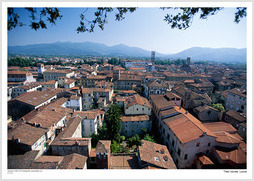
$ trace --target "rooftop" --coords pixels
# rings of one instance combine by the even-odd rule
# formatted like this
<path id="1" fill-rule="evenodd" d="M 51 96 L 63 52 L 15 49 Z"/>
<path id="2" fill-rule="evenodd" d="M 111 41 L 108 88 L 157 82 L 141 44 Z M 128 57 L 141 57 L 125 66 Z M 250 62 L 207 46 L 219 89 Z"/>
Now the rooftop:
<path id="1" fill-rule="evenodd" d="M 240 122 L 245 122 L 246 120 L 246 114 L 240 113 L 236 111 L 231 109 L 231 110 L 226 111 L 225 114 L 235 119 Z"/>
<path id="2" fill-rule="evenodd" d="M 121 117 L 121 121 L 125 122 L 129 122 L 144 121 L 149 121 L 150 120 L 148 115 L 140 115 L 136 116 L 123 116 Z"/>
<path id="3" fill-rule="evenodd" d="M 83 169 L 87 161 L 88 157 L 78 154 L 74 153 L 69 155 L 64 156 L 63 160 L 62 161 L 59 165 L 58 169 Z"/>
<path id="4" fill-rule="evenodd" d="M 154 166 L 165 169 L 176 169 L 176 165 L 175 165 L 173 160 L 166 146 L 151 142 L 143 140 L 141 142 L 141 146 L 139 146 L 139 154 L 141 162 L 145 162 L 153 166 Z M 144 166 L 146 165 L 145 163 Z"/>
<path id="5" fill-rule="evenodd" d="M 184 109 L 180 107 L 176 106 L 173 109 L 179 113 L 179 114 L 163 120 L 170 128 L 178 138 L 182 144 L 199 138 L 202 136 L 208 135 L 214 137 L 216 136 L 208 129 L 204 126 L 203 126 L 201 122 L 189 113 Z"/>
<path id="6" fill-rule="evenodd" d="M 23 102 L 36 107 L 37 106 L 45 102 L 55 96 L 56 96 L 56 91 L 47 89 L 47 90 L 42 91 L 38 91 L 28 92 L 18 96 L 9 101 L 10 102 L 14 101 L 18 101 Z"/>
<path id="7" fill-rule="evenodd" d="M 228 91 L 229 92 L 236 95 L 243 97 L 247 98 L 246 97 L 246 95 L 247 93 L 245 89 L 235 88 Z"/>
<path id="8" fill-rule="evenodd" d="M 110 147 L 111 143 L 111 141 L 109 140 L 99 140 L 96 146 L 95 152 L 98 153 L 110 153 L 111 151 Z"/>
<path id="9" fill-rule="evenodd" d="M 136 94 L 132 96 L 127 100 L 126 108 L 128 108 L 132 106 L 137 104 L 138 105 L 147 106 L 145 107 L 152 108 L 149 102 L 146 98 L 141 96 L 137 94 Z"/>
<path id="10" fill-rule="evenodd" d="M 136 155 L 134 154 L 120 154 L 116 155 L 111 155 L 110 168 L 111 169 L 138 169 L 139 167 L 138 163 L 138 159 Z"/>

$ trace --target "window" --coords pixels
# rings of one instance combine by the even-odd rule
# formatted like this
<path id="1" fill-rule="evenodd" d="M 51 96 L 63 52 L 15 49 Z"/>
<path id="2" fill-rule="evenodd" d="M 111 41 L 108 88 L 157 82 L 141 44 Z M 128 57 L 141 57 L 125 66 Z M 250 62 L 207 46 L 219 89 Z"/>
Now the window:
<path id="1" fill-rule="evenodd" d="M 173 139 L 172 144 L 173 148 L 175 143 Z"/>
<path id="2" fill-rule="evenodd" d="M 188 158 L 188 154 L 185 154 L 184 159 L 185 160 L 189 159 Z"/>
<path id="3" fill-rule="evenodd" d="M 208 147 L 210 147 L 211 143 L 208 143 Z"/>
<path id="4" fill-rule="evenodd" d="M 168 133 L 167 135 L 167 139 L 171 138 L 170 137 Z"/>
<path id="5" fill-rule="evenodd" d="M 209 150 L 206 150 L 206 154 L 210 153 L 209 152 Z"/>
<path id="6" fill-rule="evenodd" d="M 137 110 L 138 112 L 138 107 Z"/>
<path id="7" fill-rule="evenodd" d="M 178 152 L 177 152 L 180 157 L 181 152 L 180 148 L 178 148 Z"/>
<path id="8" fill-rule="evenodd" d="M 199 147 L 200 143 L 196 143 L 196 147 Z"/>

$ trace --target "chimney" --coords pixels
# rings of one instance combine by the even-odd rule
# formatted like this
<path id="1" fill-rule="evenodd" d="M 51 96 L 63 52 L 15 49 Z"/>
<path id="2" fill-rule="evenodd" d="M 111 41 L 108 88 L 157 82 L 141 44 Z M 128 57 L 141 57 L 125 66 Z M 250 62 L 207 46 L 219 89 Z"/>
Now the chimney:
<path id="1" fill-rule="evenodd" d="M 161 149 L 160 152 L 162 154 L 164 154 L 164 149 Z"/>

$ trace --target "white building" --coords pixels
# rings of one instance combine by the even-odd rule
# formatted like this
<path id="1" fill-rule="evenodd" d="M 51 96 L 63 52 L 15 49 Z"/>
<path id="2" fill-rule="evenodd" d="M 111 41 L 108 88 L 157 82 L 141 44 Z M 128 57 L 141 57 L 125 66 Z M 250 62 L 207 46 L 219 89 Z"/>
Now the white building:
<path id="1" fill-rule="evenodd" d="M 149 117 L 148 115 L 140 115 L 136 116 L 122 116 L 121 119 L 121 134 L 127 137 L 130 137 L 136 134 L 140 135 L 141 133 L 142 135 L 142 129 L 144 128 L 149 132 L 151 131 L 152 125 L 152 121 Z"/>
<path id="2" fill-rule="evenodd" d="M 82 119 L 81 123 L 82 127 L 82 137 L 90 137 L 93 133 L 97 134 L 98 132 L 98 128 L 102 126 L 102 124 L 104 117 L 104 112 L 99 110 L 92 110 L 90 111 L 76 111 L 75 110 L 74 115 L 79 115 Z"/>
<path id="3" fill-rule="evenodd" d="M 74 76 L 74 71 L 70 70 L 58 70 L 54 69 L 52 70 L 46 70 L 43 74 L 44 81 L 53 80 L 58 80 L 59 77 L 65 77 L 70 78 Z"/>
<path id="4" fill-rule="evenodd" d="M 67 101 L 64 105 L 64 107 L 70 108 L 77 111 L 82 111 L 82 98 L 80 96 L 72 95 L 69 100 L 70 101 Z"/>
<path id="5" fill-rule="evenodd" d="M 124 109 L 125 115 L 149 115 L 150 117 L 151 113 L 152 107 L 147 99 L 137 94 L 135 95 L 134 95 L 129 98 L 128 99 L 124 106 Z"/>
<path id="6" fill-rule="evenodd" d="M 161 137 L 163 144 L 167 146 L 174 161 L 178 168 L 192 168 L 195 160 L 196 155 L 199 153 L 209 154 L 211 152 L 212 148 L 216 141 L 216 136 L 208 129 L 197 119 L 181 107 L 177 106 L 170 101 L 161 101 L 161 95 L 158 95 L 158 99 L 156 99 L 156 96 L 152 96 L 151 103 L 155 112 L 156 118 L 156 125 Z"/>
<path id="7" fill-rule="evenodd" d="M 24 84 L 28 82 L 36 82 L 36 79 L 33 78 L 33 76 L 31 72 L 23 71 L 8 71 L 8 82 L 23 82 L 23 84 Z"/>
<path id="8" fill-rule="evenodd" d="M 37 82 L 33 82 L 31 83 L 27 83 L 24 85 L 12 88 L 11 94 L 11 98 L 14 98 L 27 92 L 37 91 L 38 89 L 42 87 L 41 83 Z"/>

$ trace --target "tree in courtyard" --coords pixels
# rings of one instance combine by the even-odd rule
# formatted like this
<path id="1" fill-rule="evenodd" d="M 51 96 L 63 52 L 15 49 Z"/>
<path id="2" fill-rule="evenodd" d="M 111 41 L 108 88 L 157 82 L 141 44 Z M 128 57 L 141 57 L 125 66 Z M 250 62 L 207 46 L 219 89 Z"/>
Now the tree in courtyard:
<path id="1" fill-rule="evenodd" d="M 143 139 L 147 141 L 154 142 L 155 142 L 154 137 L 149 135 L 150 134 L 146 134 Z"/>
<path id="2" fill-rule="evenodd" d="M 106 113 L 105 118 L 107 130 L 108 135 L 109 139 L 114 140 L 119 140 L 120 138 L 121 124 L 120 122 L 121 110 L 120 106 L 119 106 L 115 104 L 111 104 L 107 112 Z"/>
<path id="3" fill-rule="evenodd" d="M 141 140 L 139 136 L 139 135 L 136 134 L 130 138 L 127 139 L 128 146 L 131 147 L 135 145 L 138 146 L 142 145 L 141 144 Z"/>
<path id="4" fill-rule="evenodd" d="M 211 106 L 220 111 L 224 111 L 225 109 L 221 103 L 216 103 L 218 104 L 211 104 Z"/>
<path id="5" fill-rule="evenodd" d="M 92 139 L 91 140 L 92 147 L 95 148 L 97 144 L 98 141 L 101 140 L 108 140 L 108 137 L 106 124 L 103 124 L 101 128 L 99 128 L 97 134 L 93 133 L 91 136 Z"/>
<path id="6" fill-rule="evenodd" d="M 190 27 L 193 21 L 195 16 L 199 15 L 199 19 L 207 19 L 208 16 L 215 15 L 224 8 L 218 7 L 202 7 L 197 8 L 193 7 L 179 7 L 175 8 L 169 7 L 163 7 L 162 10 L 166 11 L 170 10 L 164 17 L 164 21 L 169 24 L 171 28 L 186 29 Z M 84 9 L 84 12 L 80 14 L 80 23 L 76 30 L 77 33 L 86 32 L 94 32 L 94 28 L 98 27 L 102 30 L 104 30 L 104 26 L 108 23 L 108 17 L 110 13 L 115 13 L 115 21 L 120 21 L 124 19 L 126 14 L 135 12 L 138 8 L 132 7 L 134 8 L 122 8 L 102 7 L 98 7 L 94 14 L 93 19 L 87 19 L 87 12 L 88 8 Z M 47 24 L 55 24 L 57 20 L 62 18 L 59 8 L 24 8 L 30 12 L 30 27 L 35 30 L 42 29 L 47 29 Z M 20 16 L 16 11 L 15 13 L 16 8 L 8 8 L 8 30 L 11 30 L 19 26 L 23 26 L 25 24 L 19 20 Z M 241 19 L 247 15 L 247 7 L 237 7 L 235 13 L 234 22 L 239 23 Z M 177 10 L 173 14 L 172 10 Z"/>

